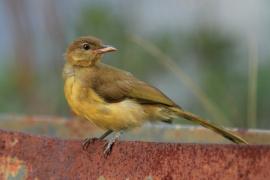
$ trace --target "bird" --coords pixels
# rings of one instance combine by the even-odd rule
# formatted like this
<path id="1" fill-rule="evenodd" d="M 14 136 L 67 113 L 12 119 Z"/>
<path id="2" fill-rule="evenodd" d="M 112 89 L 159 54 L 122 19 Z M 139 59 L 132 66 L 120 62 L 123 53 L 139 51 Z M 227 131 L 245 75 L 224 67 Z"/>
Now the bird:
<path id="1" fill-rule="evenodd" d="M 231 141 L 237 144 L 248 144 L 247 141 L 224 128 L 216 125 L 192 113 L 185 110 L 168 97 L 161 91 L 157 88 L 137 78 L 129 72 L 114 67 L 101 62 L 103 55 L 107 53 L 117 51 L 113 46 L 106 45 L 98 38 L 91 36 L 83 36 L 74 40 L 68 47 L 64 55 L 66 60 L 63 70 L 64 86 L 64 91 L 65 97 L 71 109 L 76 115 L 89 121 L 105 131 L 98 139 L 105 139 L 108 135 L 113 134 L 112 138 L 107 141 L 104 147 L 104 154 L 109 154 L 115 141 L 119 138 L 122 133 L 133 128 L 141 126 L 146 122 L 161 122 L 170 123 L 175 119 L 179 117 L 194 122 L 219 134 Z M 87 138 L 83 143 L 83 149 L 87 149 L 89 145 L 93 142 L 94 138 Z"/>

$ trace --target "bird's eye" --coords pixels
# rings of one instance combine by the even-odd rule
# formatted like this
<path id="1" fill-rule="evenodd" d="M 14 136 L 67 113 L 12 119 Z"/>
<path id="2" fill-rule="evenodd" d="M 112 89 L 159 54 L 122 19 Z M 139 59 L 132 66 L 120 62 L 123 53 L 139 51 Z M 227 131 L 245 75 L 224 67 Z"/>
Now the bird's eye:
<path id="1" fill-rule="evenodd" d="M 90 49 L 90 45 L 88 43 L 84 43 L 82 47 L 83 47 L 84 50 L 89 50 Z"/>

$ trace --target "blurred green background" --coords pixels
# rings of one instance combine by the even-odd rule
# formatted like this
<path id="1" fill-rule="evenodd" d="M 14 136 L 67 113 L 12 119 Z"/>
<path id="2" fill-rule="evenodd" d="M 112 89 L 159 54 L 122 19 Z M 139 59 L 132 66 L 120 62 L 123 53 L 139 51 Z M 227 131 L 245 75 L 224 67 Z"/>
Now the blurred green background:
<path id="1" fill-rule="evenodd" d="M 136 76 L 159 88 L 183 108 L 223 125 L 232 127 L 269 129 L 270 105 L 270 50 L 269 36 L 270 28 L 270 2 L 265 0 L 238 1 L 226 0 L 217 1 L 213 0 L 190 1 L 182 0 L 161 1 L 161 0 L 138 1 L 116 0 L 79 0 L 75 1 L 69 0 L 22 0 L 1 0 L 0 5 L 0 114 L 17 114 L 70 116 L 71 114 L 63 95 L 63 82 L 61 73 L 64 62 L 63 55 L 68 44 L 78 36 L 91 35 L 101 38 L 105 43 L 115 46 L 120 51 L 105 56 L 103 62 L 113 65 L 131 72 Z"/>

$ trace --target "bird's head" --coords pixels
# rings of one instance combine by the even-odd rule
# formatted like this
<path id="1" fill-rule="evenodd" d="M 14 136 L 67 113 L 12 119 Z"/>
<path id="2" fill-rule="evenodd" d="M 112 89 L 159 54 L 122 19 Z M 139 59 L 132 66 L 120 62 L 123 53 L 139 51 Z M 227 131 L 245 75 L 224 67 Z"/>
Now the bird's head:
<path id="1" fill-rule="evenodd" d="M 84 37 L 81 37 L 72 42 L 67 49 L 67 50 L 65 54 L 67 61 L 73 65 L 82 66 L 90 66 L 95 64 L 100 59 L 103 54 L 109 52 L 116 51 L 117 49 L 111 46 L 105 45 L 102 42 L 102 41 L 94 37 L 88 36 Z"/>

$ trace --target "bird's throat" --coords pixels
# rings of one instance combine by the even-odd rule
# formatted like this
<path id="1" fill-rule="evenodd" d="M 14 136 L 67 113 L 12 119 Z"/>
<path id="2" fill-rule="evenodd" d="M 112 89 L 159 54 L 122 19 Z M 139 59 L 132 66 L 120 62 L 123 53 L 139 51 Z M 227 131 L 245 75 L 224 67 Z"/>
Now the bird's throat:
<path id="1" fill-rule="evenodd" d="M 68 79 L 67 78 L 75 75 L 74 69 L 72 65 L 70 63 L 66 63 L 63 70 L 62 75 L 64 79 Z"/>

